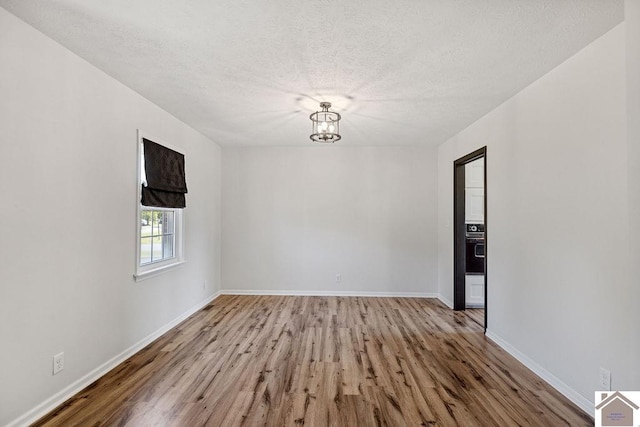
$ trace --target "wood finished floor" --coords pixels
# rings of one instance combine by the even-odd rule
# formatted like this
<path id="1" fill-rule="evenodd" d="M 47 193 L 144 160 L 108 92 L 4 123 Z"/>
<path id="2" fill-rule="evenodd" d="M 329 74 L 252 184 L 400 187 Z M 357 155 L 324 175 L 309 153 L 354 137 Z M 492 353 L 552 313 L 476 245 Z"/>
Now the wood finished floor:
<path id="1" fill-rule="evenodd" d="M 593 425 L 593 420 L 483 335 L 482 328 L 463 313 L 453 312 L 435 299 L 338 297 L 222 296 L 209 305 L 123 363 L 38 422 L 38 426 L 104 425 L 133 426 L 273 426 L 405 426 L 436 425 L 440 426 Z"/>
<path id="2" fill-rule="evenodd" d="M 485 316 L 483 308 L 465 308 L 464 313 L 468 316 L 480 326 L 484 329 L 484 320 L 485 322 L 484 316 Z"/>

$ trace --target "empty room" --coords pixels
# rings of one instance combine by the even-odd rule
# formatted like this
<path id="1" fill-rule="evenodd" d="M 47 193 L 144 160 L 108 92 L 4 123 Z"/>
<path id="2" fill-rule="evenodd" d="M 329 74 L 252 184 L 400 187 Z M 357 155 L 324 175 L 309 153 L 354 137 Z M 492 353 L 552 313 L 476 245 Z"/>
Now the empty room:
<path id="1" fill-rule="evenodd" d="M 396 426 L 637 425 L 640 420 L 640 281 L 631 273 L 640 263 L 640 239 L 630 231 L 640 216 L 640 0 L 279 1 L 0 0 L 0 332 L 0 426 Z"/>

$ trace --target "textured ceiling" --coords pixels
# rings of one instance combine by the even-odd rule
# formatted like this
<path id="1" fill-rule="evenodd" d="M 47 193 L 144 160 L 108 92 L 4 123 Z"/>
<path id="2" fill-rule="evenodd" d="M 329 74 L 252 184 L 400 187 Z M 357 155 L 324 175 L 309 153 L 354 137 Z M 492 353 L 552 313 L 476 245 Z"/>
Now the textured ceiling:
<path id="1" fill-rule="evenodd" d="M 240 145 L 310 145 L 310 113 L 318 109 L 319 101 L 330 101 L 342 116 L 341 129 L 343 137 L 341 145 L 441 144 L 625 19 L 622 0 L 400 0 L 394 1 L 366 0 L 215 0 L 0 0 L 0 5 L 223 146 Z"/>

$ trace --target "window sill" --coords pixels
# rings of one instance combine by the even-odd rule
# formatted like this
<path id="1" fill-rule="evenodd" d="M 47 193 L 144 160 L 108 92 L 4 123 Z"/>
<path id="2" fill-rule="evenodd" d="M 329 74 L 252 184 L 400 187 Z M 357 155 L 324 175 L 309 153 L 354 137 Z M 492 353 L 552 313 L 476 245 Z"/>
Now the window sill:
<path id="1" fill-rule="evenodd" d="M 167 265 L 164 265 L 156 268 L 150 269 L 134 274 L 133 276 L 136 282 L 139 282 L 157 276 L 181 266 L 187 262 L 183 260 Z"/>

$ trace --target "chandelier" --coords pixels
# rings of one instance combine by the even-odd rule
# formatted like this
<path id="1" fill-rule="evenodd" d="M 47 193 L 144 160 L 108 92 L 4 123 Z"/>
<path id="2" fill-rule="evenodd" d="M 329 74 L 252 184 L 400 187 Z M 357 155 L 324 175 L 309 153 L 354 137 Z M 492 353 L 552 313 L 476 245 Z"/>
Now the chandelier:
<path id="1" fill-rule="evenodd" d="M 330 102 L 321 102 L 320 105 L 323 111 L 317 111 L 311 114 L 310 118 L 312 122 L 312 134 L 310 135 L 310 139 L 315 142 L 328 143 L 328 142 L 332 143 L 340 140 L 341 136 L 339 133 L 339 122 L 341 119 L 341 115 L 328 109 L 332 106 Z"/>

